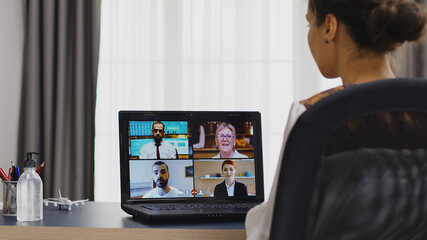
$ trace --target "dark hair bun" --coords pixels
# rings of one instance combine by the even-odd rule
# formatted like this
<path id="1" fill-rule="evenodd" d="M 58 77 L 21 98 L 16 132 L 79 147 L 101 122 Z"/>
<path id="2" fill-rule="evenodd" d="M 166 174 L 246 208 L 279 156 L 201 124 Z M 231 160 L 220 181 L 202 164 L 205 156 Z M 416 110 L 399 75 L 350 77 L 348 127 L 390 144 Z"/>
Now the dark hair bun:
<path id="1" fill-rule="evenodd" d="M 309 7 L 316 16 L 318 25 L 323 23 L 327 14 L 333 14 L 345 25 L 348 32 L 358 45 L 362 48 L 379 53 L 384 53 L 393 50 L 406 41 L 415 41 L 422 37 L 426 29 L 427 15 L 422 5 L 413 0 L 309 0 Z"/>
<path id="2" fill-rule="evenodd" d="M 369 48 L 377 52 L 385 52 L 394 50 L 398 46 L 406 41 L 413 41 L 417 40 L 423 36 L 427 19 L 427 15 L 424 11 L 424 8 L 419 4 L 413 0 L 382 0 L 372 11 L 368 18 L 367 17 L 366 26 L 367 40 L 370 40 Z"/>

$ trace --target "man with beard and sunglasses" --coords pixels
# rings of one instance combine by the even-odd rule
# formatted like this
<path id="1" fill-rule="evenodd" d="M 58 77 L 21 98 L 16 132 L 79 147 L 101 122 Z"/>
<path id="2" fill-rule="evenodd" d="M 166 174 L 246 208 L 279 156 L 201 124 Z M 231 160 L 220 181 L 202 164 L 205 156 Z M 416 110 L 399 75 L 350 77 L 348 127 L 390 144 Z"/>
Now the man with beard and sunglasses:
<path id="1" fill-rule="evenodd" d="M 170 176 L 168 167 L 165 163 L 161 161 L 157 161 L 152 165 L 153 180 L 155 183 L 156 187 L 145 194 L 144 194 L 143 198 L 161 198 L 174 197 L 178 197 L 178 194 L 179 190 L 173 187 L 169 186 L 168 181 L 168 180 Z"/>
<path id="2" fill-rule="evenodd" d="M 142 146 L 140 150 L 139 157 L 141 159 L 177 159 L 177 152 L 174 146 L 167 142 L 163 140 L 165 134 L 164 125 L 161 121 L 156 121 L 152 127 L 153 141 L 150 142 Z"/>

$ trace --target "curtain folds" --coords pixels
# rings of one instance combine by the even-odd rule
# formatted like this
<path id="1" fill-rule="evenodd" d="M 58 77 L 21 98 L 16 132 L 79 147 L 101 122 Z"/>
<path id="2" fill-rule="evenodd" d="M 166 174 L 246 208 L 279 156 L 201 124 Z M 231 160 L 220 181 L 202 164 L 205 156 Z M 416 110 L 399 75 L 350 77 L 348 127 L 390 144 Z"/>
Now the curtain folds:
<path id="1" fill-rule="evenodd" d="M 100 33 L 100 0 L 64 0 L 58 1 L 28 0 L 25 3 L 25 29 L 23 75 L 19 130 L 18 155 L 19 163 L 22 167 L 26 152 L 35 151 L 40 153 L 39 163 L 46 161 L 45 167 L 41 173 L 44 184 L 44 197 L 55 197 L 59 187 L 64 196 L 69 196 L 74 199 L 81 198 L 88 198 L 93 200 L 94 168 L 95 105 Z"/>
<path id="2" fill-rule="evenodd" d="M 427 68 L 423 67 L 427 65 L 427 37 L 425 37 L 418 42 L 414 43 L 405 43 L 401 48 L 397 50 L 392 61 L 393 68 L 397 76 L 402 77 L 408 77 L 427 78 Z"/>
<path id="3" fill-rule="evenodd" d="M 427 33 L 420 41 L 413 43 L 406 43 L 398 50 L 394 56 L 393 62 L 393 66 L 397 76 L 404 77 L 408 77 L 427 78 L 427 68 L 425 67 L 427 64 Z M 427 0 L 416 0 L 423 5 L 426 10 L 427 7 Z"/>
<path id="4" fill-rule="evenodd" d="M 134 1 L 102 0 L 102 22 L 96 118 L 96 152 L 95 195 L 97 201 L 120 201 L 120 190 L 118 128 L 118 110 L 198 110 L 211 111 L 260 110 L 263 116 L 263 144 L 266 163 L 264 168 L 266 172 L 273 172 L 279 154 L 283 131 L 293 96 L 292 91 L 292 40 L 289 36 L 292 31 L 292 1 L 284 0 L 140 0 Z M 266 174 L 266 185 L 265 189 L 269 189 L 274 174 Z"/>

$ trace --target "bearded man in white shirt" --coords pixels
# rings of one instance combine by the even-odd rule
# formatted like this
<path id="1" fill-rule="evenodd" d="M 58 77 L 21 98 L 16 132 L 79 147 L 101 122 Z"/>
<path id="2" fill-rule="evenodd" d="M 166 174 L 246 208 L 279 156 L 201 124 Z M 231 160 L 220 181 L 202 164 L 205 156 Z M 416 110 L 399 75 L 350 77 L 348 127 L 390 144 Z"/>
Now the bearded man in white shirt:
<path id="1" fill-rule="evenodd" d="M 141 159 L 177 159 L 177 152 L 174 146 L 167 142 L 163 140 L 165 133 L 165 127 L 163 123 L 157 120 L 153 125 L 152 130 L 153 137 L 153 141 L 150 142 L 142 146 L 140 150 L 139 157 Z"/>

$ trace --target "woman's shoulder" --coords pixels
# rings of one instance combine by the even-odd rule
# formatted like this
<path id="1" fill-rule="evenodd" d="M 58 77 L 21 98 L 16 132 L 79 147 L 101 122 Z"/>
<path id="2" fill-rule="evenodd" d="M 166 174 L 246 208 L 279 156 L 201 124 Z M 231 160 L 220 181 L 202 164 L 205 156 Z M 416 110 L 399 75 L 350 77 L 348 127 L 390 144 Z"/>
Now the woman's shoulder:
<path id="1" fill-rule="evenodd" d="M 243 183 L 241 183 L 236 180 L 235 181 L 235 185 L 238 186 L 247 186 Z"/>
<path id="2" fill-rule="evenodd" d="M 216 188 L 220 188 L 223 184 L 225 186 L 224 182 L 225 184 L 225 181 L 223 181 L 219 183 L 215 186 L 215 190 Z"/>
<path id="3" fill-rule="evenodd" d="M 250 158 L 248 156 L 240 153 L 235 149 L 233 154 L 233 158 Z"/>
<path id="4" fill-rule="evenodd" d="M 320 100 L 332 94 L 345 88 L 347 86 L 338 86 L 321 92 L 307 99 L 303 100 L 302 99 L 299 103 L 305 107 L 305 108 L 309 108 Z"/>

